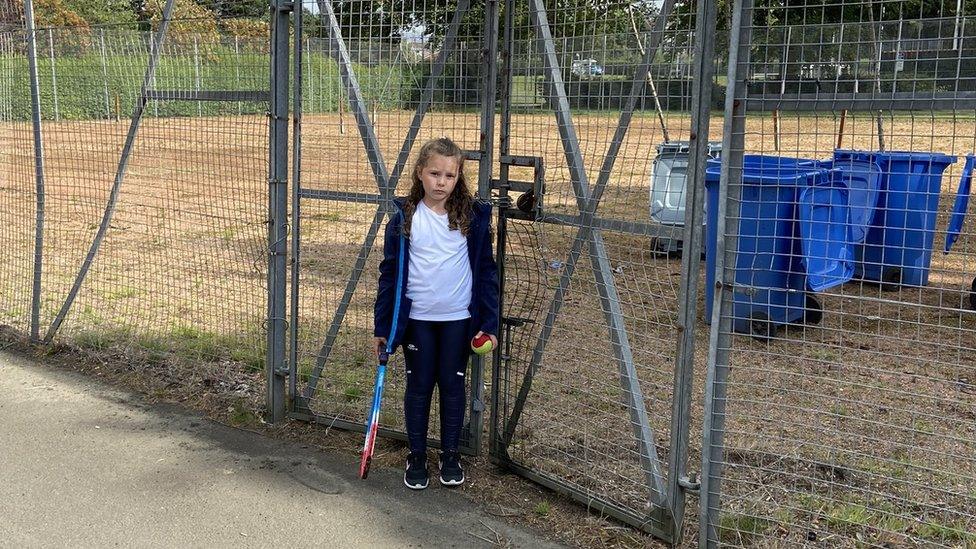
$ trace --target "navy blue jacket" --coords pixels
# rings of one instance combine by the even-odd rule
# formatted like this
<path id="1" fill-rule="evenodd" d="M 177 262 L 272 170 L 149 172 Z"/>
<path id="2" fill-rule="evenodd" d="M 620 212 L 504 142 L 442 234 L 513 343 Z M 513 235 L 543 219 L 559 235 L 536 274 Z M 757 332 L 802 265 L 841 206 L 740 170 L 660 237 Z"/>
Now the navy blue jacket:
<path id="1" fill-rule="evenodd" d="M 400 239 L 404 218 L 403 207 L 406 199 L 399 198 L 394 201 L 397 210 L 386 226 L 384 242 L 384 258 L 380 264 L 377 296 L 374 308 L 374 336 L 387 338 L 390 349 L 394 350 L 402 342 L 410 312 L 411 300 L 407 298 L 406 291 L 409 274 L 409 239 Z M 472 298 L 468 309 L 471 315 L 470 338 L 479 331 L 497 336 L 499 324 L 499 313 L 497 267 L 492 250 L 491 205 L 476 200 L 467 238 L 467 246 L 472 275 Z M 404 243 L 403 265 L 399 313 L 396 324 L 396 333 L 390 338 L 396 294 L 400 241 Z"/>

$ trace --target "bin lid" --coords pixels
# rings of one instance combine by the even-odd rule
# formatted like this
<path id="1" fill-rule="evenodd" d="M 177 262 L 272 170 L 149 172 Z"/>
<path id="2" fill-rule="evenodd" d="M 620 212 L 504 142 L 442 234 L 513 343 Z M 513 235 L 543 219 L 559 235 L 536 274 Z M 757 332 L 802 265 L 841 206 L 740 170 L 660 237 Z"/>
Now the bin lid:
<path id="1" fill-rule="evenodd" d="M 834 160 L 851 159 L 879 163 L 883 169 L 890 162 L 894 161 L 899 162 L 922 162 L 936 165 L 947 166 L 956 162 L 957 157 L 936 152 L 917 151 L 870 151 L 835 149 Z"/>
<path id="2" fill-rule="evenodd" d="M 691 143 L 688 141 L 668 141 L 670 142 L 659 143 L 656 147 L 658 156 L 690 155 L 691 149 Z M 721 156 L 722 146 L 722 141 L 709 141 L 707 144 L 707 155 L 711 158 L 717 158 Z"/>
<path id="3" fill-rule="evenodd" d="M 852 279 L 854 273 L 853 246 L 849 241 L 849 232 L 847 226 L 849 218 L 849 197 L 847 188 L 836 185 L 818 185 L 805 188 L 800 194 L 798 208 L 798 220 L 803 258 L 807 276 L 807 286 L 811 291 L 818 292 L 843 284 Z"/>
<path id="4" fill-rule="evenodd" d="M 967 211 L 972 181 L 973 170 L 976 163 L 976 155 L 971 153 L 967 155 L 962 175 L 955 202 L 948 227 L 944 252 L 948 254 L 952 246 L 957 240 L 961 232 Z"/>
<path id="5" fill-rule="evenodd" d="M 755 184 L 766 185 L 770 184 L 787 185 L 812 184 L 818 183 L 820 179 L 826 172 L 816 160 L 798 158 L 761 155 L 744 155 L 742 163 L 743 182 L 747 184 Z M 718 158 L 712 158 L 707 161 L 706 168 L 706 184 L 719 182 L 722 160 Z"/>
<path id="6" fill-rule="evenodd" d="M 690 142 L 686 141 L 668 141 L 670 142 L 659 143 L 657 146 L 657 152 L 658 156 L 687 155 L 690 153 Z"/>
<path id="7" fill-rule="evenodd" d="M 841 159 L 833 162 L 830 180 L 832 184 L 844 186 L 848 191 L 850 218 L 850 242 L 859 243 L 864 241 L 874 216 L 878 198 L 881 175 L 881 171 L 876 163 L 868 161 L 849 159 Z"/>

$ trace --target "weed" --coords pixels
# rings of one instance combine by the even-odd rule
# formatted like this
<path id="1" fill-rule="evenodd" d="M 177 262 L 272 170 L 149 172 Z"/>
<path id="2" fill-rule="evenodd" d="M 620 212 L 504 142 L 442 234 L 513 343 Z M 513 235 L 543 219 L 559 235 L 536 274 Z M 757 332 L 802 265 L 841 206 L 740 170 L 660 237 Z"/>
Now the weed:
<path id="1" fill-rule="evenodd" d="M 720 527 L 720 538 L 723 543 L 732 544 L 740 543 L 744 544 L 748 544 L 755 538 L 763 535 L 770 529 L 770 521 L 764 518 L 742 514 L 730 514 L 722 517 Z"/>
<path id="2" fill-rule="evenodd" d="M 535 507 L 533 511 L 535 514 L 541 517 L 544 517 L 548 515 L 550 511 L 550 504 L 546 501 L 540 501 Z"/>

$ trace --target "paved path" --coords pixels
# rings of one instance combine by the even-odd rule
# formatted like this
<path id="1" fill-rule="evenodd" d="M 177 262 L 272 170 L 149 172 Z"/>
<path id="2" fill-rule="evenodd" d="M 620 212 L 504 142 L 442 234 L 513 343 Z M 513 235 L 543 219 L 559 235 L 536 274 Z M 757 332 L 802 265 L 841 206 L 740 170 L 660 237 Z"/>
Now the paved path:
<path id="1" fill-rule="evenodd" d="M 458 494 L 436 487 L 417 494 L 404 488 L 397 470 L 375 470 L 366 482 L 358 480 L 349 456 L 333 456 L 292 443 L 229 428 L 174 407 L 149 406 L 136 397 L 85 377 L 0 354 L 0 546 L 126 546 L 184 546 L 473 547 L 489 545 L 468 533 L 496 539 L 485 523 L 516 547 L 554 547 L 529 531 L 504 525 Z"/>

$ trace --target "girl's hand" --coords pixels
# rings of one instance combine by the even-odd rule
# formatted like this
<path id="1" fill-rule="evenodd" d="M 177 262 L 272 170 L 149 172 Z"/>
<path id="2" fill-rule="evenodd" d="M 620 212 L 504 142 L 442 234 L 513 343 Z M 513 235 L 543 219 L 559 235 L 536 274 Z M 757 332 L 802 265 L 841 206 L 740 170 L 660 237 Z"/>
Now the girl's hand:
<path id="1" fill-rule="evenodd" d="M 498 347 L 498 342 L 496 336 L 491 334 L 487 334 L 490 339 L 492 343 L 492 349 L 497 349 Z M 481 337 L 484 333 L 483 331 L 479 331 L 474 337 L 475 338 Z"/>
<path id="2" fill-rule="evenodd" d="M 382 351 L 385 351 L 387 344 L 387 339 L 382 337 L 374 337 L 374 349 L 378 361 Z"/>

